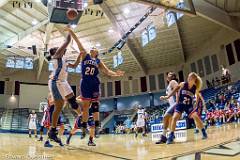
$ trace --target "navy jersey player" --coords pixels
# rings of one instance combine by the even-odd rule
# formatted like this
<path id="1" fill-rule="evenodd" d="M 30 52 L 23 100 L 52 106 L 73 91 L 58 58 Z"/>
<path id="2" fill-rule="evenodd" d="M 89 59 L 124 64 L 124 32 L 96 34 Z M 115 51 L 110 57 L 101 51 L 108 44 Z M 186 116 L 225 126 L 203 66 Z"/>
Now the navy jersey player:
<path id="1" fill-rule="evenodd" d="M 198 102 L 199 93 L 201 89 L 202 85 L 202 81 L 201 78 L 195 73 L 193 72 L 188 75 L 188 79 L 187 82 L 183 82 L 178 85 L 169 95 L 164 97 L 164 99 L 167 99 L 172 96 L 178 91 L 178 94 L 177 103 L 173 117 L 170 128 L 170 133 L 166 143 L 169 144 L 173 143 L 174 137 L 174 132 L 176 127 L 176 123 L 180 118 L 183 112 L 185 112 L 188 114 L 189 118 L 193 118 L 197 127 L 202 130 L 203 139 L 205 139 L 207 138 L 207 134 L 204 127 L 200 117 L 198 116 L 196 108 L 193 104 L 193 99 L 195 95 Z M 196 104 L 198 103 L 197 101 Z"/>
<path id="2" fill-rule="evenodd" d="M 76 60 L 74 64 L 70 64 L 68 65 L 69 67 L 76 68 L 81 61 L 82 73 L 82 78 L 80 84 L 82 107 L 82 117 L 83 137 L 85 136 L 84 131 L 86 130 L 89 113 L 88 114 L 90 105 L 93 105 L 94 107 L 93 115 L 96 127 L 99 127 L 99 89 L 100 81 L 98 77 L 99 71 L 100 70 L 107 75 L 113 77 L 119 77 L 124 75 L 124 71 L 117 71 L 115 72 L 107 68 L 105 64 L 98 58 L 98 51 L 95 47 L 90 50 L 90 54 L 88 54 L 77 37 L 73 31 L 69 30 L 73 38 L 76 42 L 80 51 L 80 54 Z"/>

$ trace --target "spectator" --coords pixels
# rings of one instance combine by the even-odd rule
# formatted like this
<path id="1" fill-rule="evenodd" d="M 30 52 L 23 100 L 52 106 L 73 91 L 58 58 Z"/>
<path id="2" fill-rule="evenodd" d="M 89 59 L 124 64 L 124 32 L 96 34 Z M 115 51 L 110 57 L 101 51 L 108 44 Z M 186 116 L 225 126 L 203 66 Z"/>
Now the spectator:
<path id="1" fill-rule="evenodd" d="M 222 64 L 221 68 L 222 72 L 221 80 L 222 78 L 222 84 L 226 84 L 230 82 L 231 81 L 231 77 L 229 69 L 225 68 Z"/>
<path id="2" fill-rule="evenodd" d="M 207 87 L 210 88 L 212 87 L 211 82 L 210 84 L 209 80 L 206 80 Z"/>

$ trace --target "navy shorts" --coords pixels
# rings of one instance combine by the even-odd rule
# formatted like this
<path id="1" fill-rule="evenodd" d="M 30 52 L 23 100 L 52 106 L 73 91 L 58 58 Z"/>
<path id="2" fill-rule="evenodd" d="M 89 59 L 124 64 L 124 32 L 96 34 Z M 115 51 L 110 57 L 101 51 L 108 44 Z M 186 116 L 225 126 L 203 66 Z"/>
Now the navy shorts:
<path id="1" fill-rule="evenodd" d="M 196 109 L 198 108 L 196 108 L 194 109 L 193 105 L 189 105 L 181 104 L 180 103 L 176 105 L 175 112 L 177 112 L 183 114 L 181 113 L 186 112 L 186 114 L 190 117 L 192 113 L 197 112 L 197 110 Z"/>
<path id="2" fill-rule="evenodd" d="M 81 80 L 81 88 L 80 86 L 81 92 L 81 98 L 84 100 L 90 100 L 90 101 L 94 100 L 98 100 L 100 95 L 99 88 L 100 84 L 98 80 Z"/>

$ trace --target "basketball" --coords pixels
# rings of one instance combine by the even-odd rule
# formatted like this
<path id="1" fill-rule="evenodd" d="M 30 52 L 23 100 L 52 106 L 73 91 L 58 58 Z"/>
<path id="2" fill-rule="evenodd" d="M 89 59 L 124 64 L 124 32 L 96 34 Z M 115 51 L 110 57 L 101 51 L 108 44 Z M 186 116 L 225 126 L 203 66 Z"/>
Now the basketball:
<path id="1" fill-rule="evenodd" d="M 67 17 L 69 20 L 73 20 L 76 19 L 76 18 L 78 14 L 77 10 L 72 8 L 68 9 L 67 13 L 66 11 Z"/>

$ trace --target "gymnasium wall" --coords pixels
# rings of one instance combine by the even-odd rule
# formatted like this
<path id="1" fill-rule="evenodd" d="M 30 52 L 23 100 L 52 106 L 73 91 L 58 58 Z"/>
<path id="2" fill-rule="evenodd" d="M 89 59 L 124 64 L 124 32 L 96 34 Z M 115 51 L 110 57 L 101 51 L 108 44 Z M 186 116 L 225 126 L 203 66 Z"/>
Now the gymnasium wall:
<path id="1" fill-rule="evenodd" d="M 39 106 L 40 102 L 45 102 L 48 100 L 46 100 L 48 93 L 48 87 L 47 85 L 25 84 L 20 84 L 19 104 L 19 108 L 32 108 L 39 109 Z"/>
<path id="2" fill-rule="evenodd" d="M 233 31 L 223 28 L 221 28 L 215 35 L 203 44 L 189 57 L 187 57 L 187 61 L 185 64 L 183 63 L 173 66 L 166 67 L 153 69 L 148 71 L 148 75 L 143 75 L 145 74 L 141 72 L 135 73 L 130 73 L 126 74 L 123 78 L 113 79 L 106 77 L 102 77 L 102 87 L 104 87 L 102 95 L 104 95 L 102 98 L 107 100 L 102 100 L 102 106 L 101 104 L 102 111 L 108 111 L 113 109 L 113 102 L 111 102 L 115 96 L 115 87 L 114 82 L 120 80 L 121 82 L 121 96 L 131 96 L 128 101 L 123 97 L 119 99 L 118 109 L 123 109 L 133 106 L 129 104 L 136 102 L 137 97 L 131 97 L 134 95 L 138 95 L 143 94 L 150 92 L 158 94 L 165 91 L 166 82 L 159 83 L 159 75 L 163 74 L 165 80 L 166 78 L 166 72 L 171 71 L 179 72 L 179 71 L 183 70 L 185 80 L 188 73 L 191 72 L 191 64 L 195 62 L 197 72 L 199 72 L 199 67 L 198 69 L 197 63 L 200 59 L 204 64 L 204 57 L 208 56 L 217 55 L 218 64 L 219 66 L 223 64 L 229 69 L 232 75 L 232 80 L 234 81 L 239 80 L 240 74 L 239 70 L 240 64 L 237 58 L 235 49 L 233 48 L 234 56 L 236 63 L 232 65 L 229 65 L 226 51 L 225 46 L 230 43 L 231 43 L 233 47 L 233 41 L 240 38 L 240 35 Z M 47 84 L 49 72 L 43 70 L 38 82 L 36 79 L 37 74 L 36 71 L 20 71 L 15 71 L 8 76 L 1 75 L 0 80 L 5 80 L 5 78 L 10 78 L 10 81 L 14 82 L 15 81 L 28 82 L 33 83 L 31 82 Z M 202 78 L 204 83 L 204 87 L 206 87 L 206 79 L 211 81 L 213 77 L 218 77 L 222 74 L 220 70 L 207 75 L 205 66 L 203 69 L 204 75 Z M 76 74 L 70 74 L 69 79 L 70 84 L 76 86 L 77 90 L 77 95 L 79 95 L 79 85 L 80 77 Z M 147 92 L 141 92 L 141 87 L 140 78 L 146 76 Z M 155 82 L 156 86 L 155 89 L 150 90 L 149 77 L 150 75 L 155 77 Z M 8 84 L 8 89 L 7 95 L 11 95 L 13 93 L 14 87 Z M 158 104 L 158 97 L 155 95 L 154 99 L 156 103 L 154 104 Z M 141 103 L 149 103 L 146 101 L 138 101 Z M 211 70 L 213 70 L 212 62 L 210 60 L 211 66 Z M 107 86 L 108 86 L 113 86 L 109 90 Z M 128 80 L 131 75 L 132 80 Z M 1 98 L 4 99 L 2 95 L 0 95 Z M 113 83 L 111 85 L 107 85 L 107 84 Z M 107 93 L 110 91 L 112 93 Z"/>

